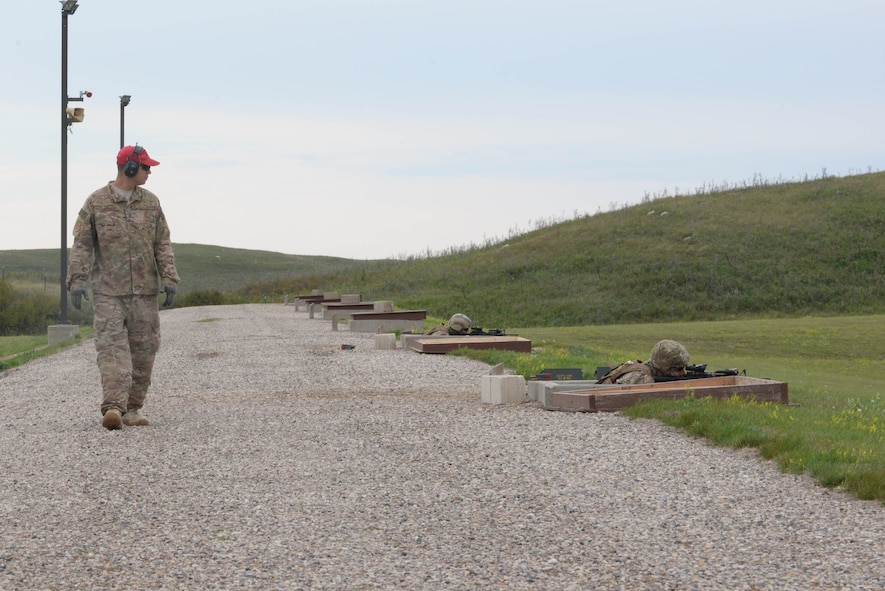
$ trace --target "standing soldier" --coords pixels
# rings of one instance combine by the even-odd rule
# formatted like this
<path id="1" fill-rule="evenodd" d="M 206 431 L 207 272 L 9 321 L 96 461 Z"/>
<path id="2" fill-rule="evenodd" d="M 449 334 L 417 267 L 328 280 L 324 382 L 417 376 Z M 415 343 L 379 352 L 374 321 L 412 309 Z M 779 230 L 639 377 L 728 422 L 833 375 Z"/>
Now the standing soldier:
<path id="1" fill-rule="evenodd" d="M 150 384 L 154 360 L 160 344 L 158 293 L 165 292 L 164 308 L 172 305 L 179 279 L 170 238 L 170 231 L 157 196 L 142 187 L 158 162 L 152 159 L 142 146 L 123 147 L 117 154 L 117 178 L 91 194 L 80 211 L 73 231 L 74 237 L 66 282 L 73 307 L 80 310 L 83 298 L 88 300 L 87 283 L 91 284 L 93 293 L 95 345 L 103 392 L 101 425 L 107 429 L 121 429 L 123 425 L 140 426 L 149 425 L 148 420 L 140 413 Z"/>

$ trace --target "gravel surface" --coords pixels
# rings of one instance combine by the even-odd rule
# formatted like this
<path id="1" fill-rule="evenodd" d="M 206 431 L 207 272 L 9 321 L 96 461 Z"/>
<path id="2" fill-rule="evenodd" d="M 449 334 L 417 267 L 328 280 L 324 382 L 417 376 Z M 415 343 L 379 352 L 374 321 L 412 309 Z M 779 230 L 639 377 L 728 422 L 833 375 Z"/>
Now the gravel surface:
<path id="1" fill-rule="evenodd" d="M 109 432 L 99 427 L 99 379 L 91 340 L 0 375 L 0 590 L 180 589 L 415 589 L 880 590 L 885 588 L 885 509 L 815 485 L 807 478 L 786 475 L 751 453 L 715 448 L 651 421 L 631 421 L 619 415 L 548 412 L 531 403 L 491 407 L 480 403 L 480 376 L 489 370 L 485 364 L 453 357 L 374 349 L 374 335 L 331 331 L 331 324 L 278 304 L 175 309 L 161 313 L 163 340 L 145 410 L 152 425 Z"/>

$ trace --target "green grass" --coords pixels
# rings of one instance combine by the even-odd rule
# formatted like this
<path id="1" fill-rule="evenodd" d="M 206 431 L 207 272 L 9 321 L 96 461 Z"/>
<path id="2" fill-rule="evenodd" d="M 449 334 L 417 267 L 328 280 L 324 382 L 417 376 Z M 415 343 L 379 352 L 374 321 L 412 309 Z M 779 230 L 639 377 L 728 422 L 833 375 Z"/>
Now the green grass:
<path id="1" fill-rule="evenodd" d="M 48 346 L 48 335 L 36 336 L 0 336 L 0 371 L 20 366 L 34 359 L 50 355 L 83 339 L 91 337 L 94 332 L 92 326 L 81 327 L 74 340 L 65 342 L 52 346 Z"/>
<path id="2" fill-rule="evenodd" d="M 16 355 L 46 345 L 48 341 L 48 335 L 42 336 L 20 336 L 0 337 L 0 359 L 13 355 Z"/>
<path id="3" fill-rule="evenodd" d="M 533 341 L 533 353 L 523 354 L 502 351 L 458 352 L 491 363 L 502 362 L 526 378 L 546 367 L 579 367 L 590 377 L 598 365 L 612 365 L 627 359 L 646 359 L 654 342 L 663 338 L 673 338 L 686 345 L 694 362 L 707 363 L 709 369 L 738 367 L 754 377 L 764 377 L 787 383 L 791 405 L 757 404 L 734 399 L 726 402 L 693 399 L 643 402 L 622 411 L 627 417 L 656 419 L 721 446 L 758 449 L 762 456 L 777 463 L 784 472 L 808 474 L 824 486 L 841 488 L 860 498 L 885 502 L 885 343 L 882 338 L 885 316 L 836 317 L 681 323 L 658 323 L 585 327 L 541 328 L 520 328 L 513 331 Z"/>

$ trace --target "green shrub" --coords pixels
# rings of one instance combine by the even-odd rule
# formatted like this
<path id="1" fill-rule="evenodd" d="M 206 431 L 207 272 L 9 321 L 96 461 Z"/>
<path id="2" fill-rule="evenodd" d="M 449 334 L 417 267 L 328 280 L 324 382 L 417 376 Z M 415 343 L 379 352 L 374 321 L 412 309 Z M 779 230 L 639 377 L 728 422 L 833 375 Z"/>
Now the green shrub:
<path id="1" fill-rule="evenodd" d="M 216 290 L 199 290 L 186 293 L 182 298 L 181 305 L 185 307 L 214 305 L 223 305 L 229 302 L 227 298 L 222 292 Z"/>
<path id="2" fill-rule="evenodd" d="M 55 322 L 58 313 L 57 300 L 43 293 L 33 290 L 16 290 L 6 279 L 0 279 L 0 336 L 17 335 L 34 335 L 46 332 L 49 325 Z"/>

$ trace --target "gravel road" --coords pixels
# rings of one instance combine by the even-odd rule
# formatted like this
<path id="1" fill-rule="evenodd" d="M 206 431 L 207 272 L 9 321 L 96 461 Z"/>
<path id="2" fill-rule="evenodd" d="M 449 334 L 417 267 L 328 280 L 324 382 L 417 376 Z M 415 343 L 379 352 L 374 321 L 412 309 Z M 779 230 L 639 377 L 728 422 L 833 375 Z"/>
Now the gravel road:
<path id="1" fill-rule="evenodd" d="M 786 475 L 750 453 L 712 447 L 651 421 L 630 421 L 618 414 L 576 414 L 544 411 L 533 403 L 492 407 L 480 404 L 480 377 L 488 366 L 460 358 L 375 349 L 373 335 L 331 331 L 331 324 L 279 304 L 186 308 L 161 312 L 163 341 L 145 411 L 152 425 L 107 432 L 99 426 L 99 376 L 91 340 L 0 375 L 0 590 L 404 589 L 879 590 L 885 588 L 885 508 L 814 485 L 808 478 Z"/>

